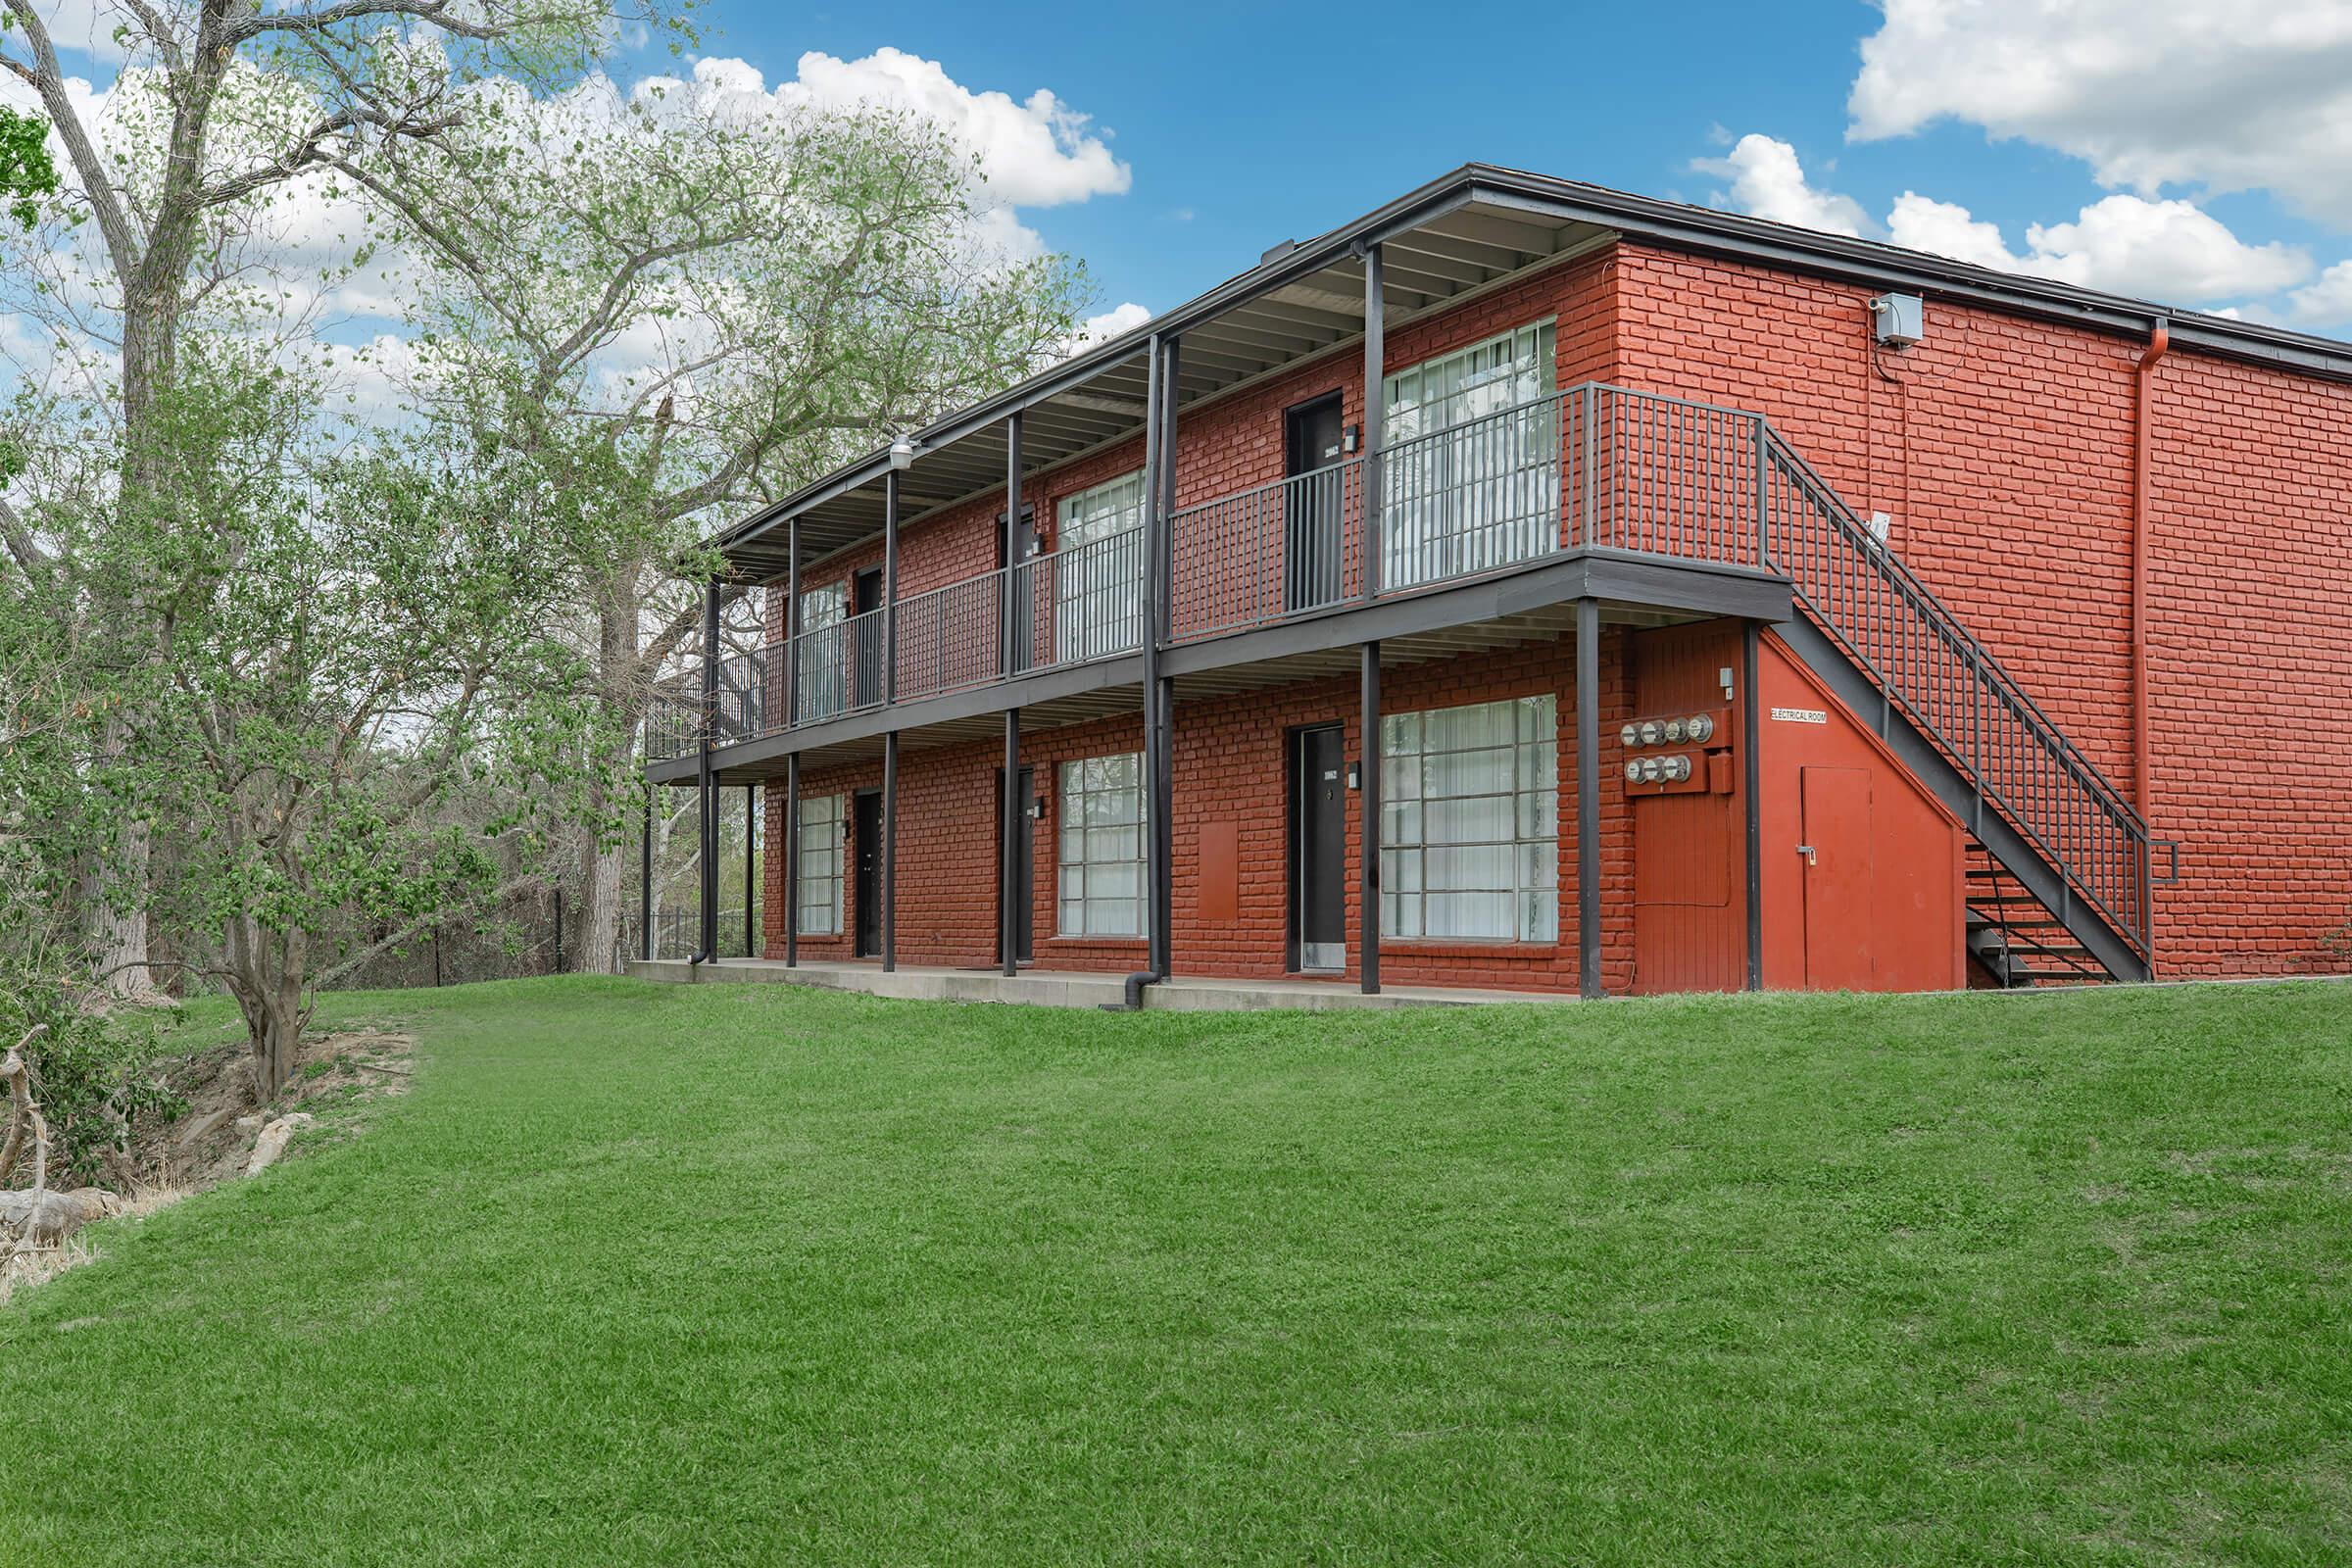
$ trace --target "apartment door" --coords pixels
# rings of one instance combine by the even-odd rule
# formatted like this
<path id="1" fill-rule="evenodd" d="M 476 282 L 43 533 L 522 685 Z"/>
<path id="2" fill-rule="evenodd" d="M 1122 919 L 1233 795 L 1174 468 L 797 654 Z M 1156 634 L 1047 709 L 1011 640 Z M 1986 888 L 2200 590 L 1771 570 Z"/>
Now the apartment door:
<path id="1" fill-rule="evenodd" d="M 1016 822 L 1013 885 L 1019 892 L 1014 905 L 1015 960 L 1025 962 L 1033 960 L 1034 843 L 1036 820 L 1032 813 L 1036 798 L 1033 768 L 1021 766 L 1016 773 L 1016 805 L 1020 812 Z M 997 769 L 997 822 L 1002 823 L 1004 771 Z M 995 948 L 999 963 L 1003 956 L 1002 926 Z"/>
<path id="2" fill-rule="evenodd" d="M 1806 986 L 1814 990 L 1874 990 L 1875 967 L 1872 949 L 1871 773 L 1861 768 L 1807 766 L 1801 770 L 1802 844 L 1797 849 L 1804 885 Z"/>
<path id="3" fill-rule="evenodd" d="M 1346 469 L 1338 467 L 1345 446 L 1342 394 L 1335 392 L 1285 411 L 1286 475 L 1284 517 L 1285 610 L 1295 611 L 1337 602 L 1342 590 Z"/>
<path id="4" fill-rule="evenodd" d="M 864 706 L 880 702 L 883 696 L 884 617 L 868 613 L 880 608 L 882 600 L 883 572 L 879 566 L 859 570 L 853 579 L 851 611 L 854 629 L 852 705 Z"/>
<path id="5" fill-rule="evenodd" d="M 881 924 L 882 799 L 878 791 L 860 791 L 854 797 L 854 955 L 864 958 L 881 956 Z"/>
<path id="6" fill-rule="evenodd" d="M 1015 569 L 1006 574 L 1006 590 L 1012 597 L 1013 668 L 1017 671 L 1036 667 L 1040 616 L 1053 614 L 1052 603 L 1041 601 L 1040 591 L 1045 582 L 1036 570 Z M 1018 526 L 1009 542 L 1011 551 L 1009 563 L 1004 514 L 997 514 L 995 521 L 997 565 L 1002 568 L 1009 564 L 1019 568 L 1043 553 L 1034 507 L 1024 505 Z"/>
<path id="7" fill-rule="evenodd" d="M 1295 731 L 1292 764 L 1292 897 L 1295 965 L 1299 970 L 1339 971 L 1346 965 L 1346 825 L 1347 790 L 1343 728 L 1336 724 Z"/>

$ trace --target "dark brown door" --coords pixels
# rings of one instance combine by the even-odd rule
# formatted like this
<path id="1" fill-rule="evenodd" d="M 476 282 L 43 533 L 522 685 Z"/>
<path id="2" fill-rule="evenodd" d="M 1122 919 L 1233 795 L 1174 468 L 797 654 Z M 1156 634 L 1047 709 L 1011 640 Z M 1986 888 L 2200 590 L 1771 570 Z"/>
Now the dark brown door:
<path id="1" fill-rule="evenodd" d="M 859 570 L 853 579 L 850 611 L 853 617 L 851 658 L 853 687 L 850 701 L 855 707 L 879 703 L 883 698 L 884 617 L 869 613 L 881 607 L 883 576 L 880 566 Z"/>
<path id="2" fill-rule="evenodd" d="M 1342 592 L 1346 470 L 1339 466 L 1345 443 L 1342 397 L 1336 392 L 1285 411 L 1286 475 L 1284 514 L 1285 609 L 1295 611 L 1337 602 Z"/>
<path id="3" fill-rule="evenodd" d="M 1033 959 L 1034 889 L 1034 839 L 1037 823 L 1032 811 L 1036 799 L 1033 768 L 1023 766 L 1016 772 L 1016 808 L 1021 813 L 1016 823 L 1013 885 L 1019 892 L 1014 905 L 1015 960 L 1025 962 Z M 999 816 L 995 820 L 1002 822 L 1003 768 L 997 769 Z M 1002 962 L 1003 949 L 1001 929 L 996 948 L 998 961 Z"/>
<path id="4" fill-rule="evenodd" d="M 882 804 L 879 792 L 863 791 L 854 796 L 854 955 L 861 957 L 881 956 L 881 870 Z"/>
<path id="5" fill-rule="evenodd" d="M 1804 883 L 1806 987 L 1815 990 L 1874 990 L 1875 970 L 1872 948 L 1871 772 L 1860 768 L 1806 766 L 1801 771 L 1802 828 L 1806 839 L 1798 851 Z"/>
<path id="6" fill-rule="evenodd" d="M 1014 608 L 1011 630 L 1013 641 L 1013 669 L 1026 670 L 1036 666 L 1039 608 L 1046 590 L 1044 577 L 1036 570 L 1010 572 L 1008 586 Z M 1034 508 L 1024 505 L 1018 528 L 1010 542 L 1012 549 L 1011 564 L 1017 566 L 1038 557 L 1043 552 Z M 1005 567 L 1007 544 L 1004 514 L 995 516 L 997 567 Z"/>
<path id="7" fill-rule="evenodd" d="M 1346 965 L 1346 824 L 1347 791 L 1343 729 L 1337 724 L 1297 731 L 1293 762 L 1293 915 L 1298 968 L 1304 970 L 1340 970 Z"/>

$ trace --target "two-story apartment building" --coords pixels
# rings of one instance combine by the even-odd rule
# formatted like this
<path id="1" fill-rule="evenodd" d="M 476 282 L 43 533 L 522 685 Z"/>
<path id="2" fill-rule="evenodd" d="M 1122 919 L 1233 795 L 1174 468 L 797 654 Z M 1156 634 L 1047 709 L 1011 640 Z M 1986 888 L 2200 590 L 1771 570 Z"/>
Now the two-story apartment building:
<path id="1" fill-rule="evenodd" d="M 708 668 L 656 728 L 649 776 L 704 790 L 760 790 L 766 958 L 1096 971 L 1247 977 L 1613 993 L 1761 987 L 1913 989 L 2107 977 L 2255 975 L 2339 966 L 2352 905 L 2352 612 L 2339 584 L 2352 528 L 2352 346 L 1556 179 L 1473 165 L 1258 266 L 1143 326 L 917 432 L 723 531 L 728 584 L 765 596 L 767 646 Z M 714 953 L 716 857 L 705 853 L 702 948 Z"/>

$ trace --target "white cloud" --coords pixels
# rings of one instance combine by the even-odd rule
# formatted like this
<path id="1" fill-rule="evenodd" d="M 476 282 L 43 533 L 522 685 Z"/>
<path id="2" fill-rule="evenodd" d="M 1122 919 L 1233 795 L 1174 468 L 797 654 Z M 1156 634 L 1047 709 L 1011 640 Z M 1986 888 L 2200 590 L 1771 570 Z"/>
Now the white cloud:
<path id="1" fill-rule="evenodd" d="M 1865 237 L 1874 229 L 1862 206 L 1848 197 L 1817 189 L 1808 182 L 1792 145 L 1755 132 L 1742 136 L 1724 158 L 1693 160 L 1692 170 L 1731 180 L 1730 201 L 1739 211 L 1779 222 L 1853 237 Z"/>
<path id="2" fill-rule="evenodd" d="M 2314 267 L 2307 252 L 2284 243 L 2247 244 L 2212 216 L 2184 200 L 2153 200 L 2120 192 L 2083 207 L 2072 221 L 2028 226 L 2024 251 L 2012 250 L 1997 224 L 1977 218 L 1965 207 L 1907 191 L 1891 206 L 1885 225 L 1874 224 L 1858 201 L 1812 185 L 1789 144 L 1754 133 L 1741 137 L 1727 159 L 1699 161 L 1694 167 L 1732 178 L 1728 199 L 1739 211 L 1839 234 L 1884 237 L 1898 245 L 1981 266 L 2183 305 L 2273 294 L 2308 279 Z"/>
<path id="3" fill-rule="evenodd" d="M 1883 0 L 1884 23 L 1861 46 L 1863 65 L 1849 94 L 1850 138 L 1871 140 L 1906 134 L 1945 120 L 1981 126 L 1993 137 L 2029 140 L 2083 159 L 2102 183 L 2155 196 L 2165 185 L 2199 184 L 2216 191 L 2268 188 L 2313 216 L 2352 222 L 2352 5 L 2336 0 Z"/>
<path id="4" fill-rule="evenodd" d="M 2119 193 L 2082 208 L 2075 222 L 2030 226 L 2026 234 L 2034 256 L 2024 270 L 2079 284 L 2162 300 L 2193 303 L 2239 295 L 2272 293 L 2302 281 L 2312 272 L 2312 261 L 2301 249 L 2280 243 L 2247 245 L 2211 215 L 2181 200 L 2153 201 Z"/>
<path id="5" fill-rule="evenodd" d="M 1146 306 L 1133 302 L 1124 302 L 1108 311 L 1087 318 L 1081 324 L 1075 348 L 1083 348 L 1114 338 L 1142 325 L 1150 319 L 1152 314 Z"/>
<path id="6" fill-rule="evenodd" d="M 2292 293 L 2288 300 L 2290 315 L 2297 320 L 2336 323 L 2352 322 L 2352 261 L 2337 263 L 2326 270 L 2313 283 Z"/>
<path id="7" fill-rule="evenodd" d="M 132 19 L 117 5 L 98 0 L 37 0 L 34 7 L 60 54 L 74 51 L 102 63 L 119 64 L 128 57 L 115 33 Z"/>
<path id="8" fill-rule="evenodd" d="M 941 64 L 887 46 L 852 63 L 813 50 L 800 57 L 797 79 L 776 89 L 780 101 L 822 107 L 880 105 L 918 111 L 947 128 L 979 157 L 995 201 L 1012 207 L 1042 207 L 1084 201 L 1097 194 L 1124 194 L 1132 184 L 1129 167 L 1112 156 L 1104 136 L 1092 130 L 1090 117 L 1073 109 L 1049 89 L 1039 88 L 1019 103 L 1002 91 L 972 91 L 951 78 Z M 759 74 L 739 60 L 723 63 L 757 79 Z"/>

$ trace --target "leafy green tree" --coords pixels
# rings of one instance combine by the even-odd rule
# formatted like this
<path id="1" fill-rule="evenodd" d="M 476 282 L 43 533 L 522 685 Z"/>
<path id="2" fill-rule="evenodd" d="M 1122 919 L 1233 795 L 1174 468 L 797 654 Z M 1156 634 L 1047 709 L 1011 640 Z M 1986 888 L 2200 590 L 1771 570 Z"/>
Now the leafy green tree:
<path id="1" fill-rule="evenodd" d="M 92 290 L 116 352 L 92 395 L 105 404 L 117 466 L 108 509 L 114 523 L 141 541 L 175 528 L 192 511 L 186 487 L 204 481 L 174 447 L 185 404 L 181 338 L 210 293 L 240 270 L 231 253 L 250 239 L 256 213 L 290 182 L 329 169 L 369 170 L 395 150 L 452 135 L 475 110 L 479 83 L 504 77 L 527 92 L 554 89 L 584 75 L 620 24 L 637 19 L 680 26 L 678 16 L 586 0 L 309 0 L 270 6 L 205 0 L 143 0 L 123 6 L 116 39 L 127 55 L 101 124 L 77 102 L 38 0 L 0 0 L 0 69 L 31 88 L 65 151 L 73 187 L 64 198 L 95 231 L 104 274 Z M 121 837 L 99 855 L 86 884 L 91 927 L 118 988 L 136 994 L 148 989 L 150 819 L 135 812 L 118 815 Z M 174 579 L 114 569 L 89 579 L 112 593 L 82 605 L 108 663 L 164 659 Z M 92 763 L 99 775 L 123 760 L 134 714 L 120 709 Z M 172 556 L 202 563 L 209 546 L 194 540 Z M 159 564 L 142 546 L 120 553 L 125 563 Z"/>
<path id="2" fill-rule="evenodd" d="M 1029 373 L 1068 341 L 1085 290 L 1081 270 L 1059 257 L 1013 258 L 980 238 L 973 212 L 979 170 L 937 125 L 895 112 L 790 110 L 703 82 L 656 81 L 624 96 L 603 81 L 546 98 L 508 92 L 459 133 L 395 149 L 383 173 L 350 171 L 403 219 L 401 237 L 425 264 L 415 312 L 419 337 L 418 408 L 447 445 L 492 451 L 528 467 L 566 521 L 553 542 L 596 701 L 580 739 L 585 786 L 573 847 L 580 899 L 574 963 L 605 969 L 616 948 L 626 808 L 642 788 L 629 776 L 633 742 L 656 681 L 695 637 L 709 560 L 695 545 L 714 525 L 904 430 Z"/>
<path id="3" fill-rule="evenodd" d="M 60 187 L 57 172 L 46 147 L 48 123 L 37 116 L 24 115 L 0 105 L 0 201 L 6 201 L 8 213 L 24 227 L 29 229 L 40 220 L 41 199 L 55 194 Z"/>

